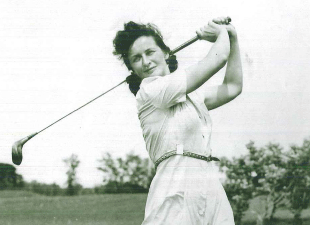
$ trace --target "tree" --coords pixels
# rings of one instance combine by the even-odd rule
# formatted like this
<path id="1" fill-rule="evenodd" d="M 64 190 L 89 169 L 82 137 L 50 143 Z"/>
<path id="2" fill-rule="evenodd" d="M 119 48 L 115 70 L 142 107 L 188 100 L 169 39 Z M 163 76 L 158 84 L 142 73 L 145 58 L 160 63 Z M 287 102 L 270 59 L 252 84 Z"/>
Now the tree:
<path id="1" fill-rule="evenodd" d="M 133 185 L 144 187 L 146 189 L 148 189 L 151 183 L 152 179 L 155 174 L 155 170 L 150 168 L 149 167 L 149 159 L 145 158 L 146 159 L 143 159 L 136 155 L 130 154 L 128 154 L 126 158 L 125 166 L 126 170 L 126 176 L 128 176 L 129 180 L 128 182 Z"/>
<path id="2" fill-rule="evenodd" d="M 258 219 L 258 224 L 270 224 L 278 207 L 286 204 L 294 216 L 294 224 L 298 225 L 302 224 L 301 215 L 302 210 L 308 208 L 310 201 L 310 138 L 304 140 L 302 146 L 291 145 L 289 152 L 284 152 L 280 144 L 270 143 L 261 148 L 257 148 L 251 140 L 247 145 L 248 154 L 231 160 L 225 158 L 221 159 L 220 166 L 221 171 L 225 172 L 227 178 L 224 183 L 225 190 L 233 208 L 236 224 L 240 223 L 244 212 L 249 208 L 249 200 L 252 198 L 258 198 L 263 204 L 262 214 L 256 212 Z"/>
<path id="3" fill-rule="evenodd" d="M 123 175 L 121 170 L 120 172 L 119 166 L 122 166 L 122 159 L 118 160 L 121 165 L 117 165 L 116 161 L 113 159 L 110 153 L 105 153 L 100 160 L 97 160 L 103 165 L 98 167 L 98 170 L 102 171 L 104 173 L 103 182 L 106 183 L 109 181 L 120 183 L 123 183 L 123 179 L 124 175 Z"/>
<path id="4" fill-rule="evenodd" d="M 56 196 L 63 195 L 63 189 L 59 188 L 61 187 L 55 183 L 51 184 L 48 184 L 40 183 L 36 181 L 31 181 L 30 183 L 26 183 L 25 188 L 25 190 L 33 192 L 39 194 L 50 196 Z"/>
<path id="5" fill-rule="evenodd" d="M 219 166 L 221 172 L 225 172 L 226 176 L 226 179 L 223 185 L 225 189 L 228 198 L 231 204 L 234 214 L 235 223 L 240 224 L 245 212 L 249 207 L 249 201 L 252 197 L 253 189 L 251 171 L 251 167 L 250 169 L 246 162 L 247 156 L 241 156 L 238 158 L 233 158 L 231 161 L 226 158 L 221 158 Z"/>
<path id="6" fill-rule="evenodd" d="M 103 190 L 104 193 L 132 193 L 147 192 L 150 185 L 152 179 L 155 173 L 155 169 L 150 169 L 148 159 L 142 159 L 138 156 L 131 153 L 127 154 L 125 159 L 119 158 L 114 159 L 109 153 L 105 153 L 99 161 L 101 165 L 98 168 L 98 170 L 102 171 L 104 175 L 103 180 L 104 185 Z"/>
<path id="7" fill-rule="evenodd" d="M 68 158 L 63 160 L 69 168 L 67 172 L 66 171 L 67 177 L 67 195 L 72 196 L 78 194 L 79 190 L 83 187 L 81 185 L 77 183 L 76 172 L 77 168 L 79 165 L 80 161 L 78 160 L 78 156 L 74 154 L 73 154 Z"/>
<path id="8" fill-rule="evenodd" d="M 310 139 L 305 139 L 301 147 L 294 145 L 291 146 L 290 151 L 288 155 L 289 159 L 287 165 L 287 171 L 285 175 L 286 177 L 288 189 L 287 191 L 288 209 L 293 213 L 294 217 L 294 224 L 298 225 L 302 224 L 301 215 L 302 210 L 308 208 L 310 201 Z"/>
<path id="9" fill-rule="evenodd" d="M 282 148 L 279 144 L 271 143 L 268 144 L 264 147 L 259 149 L 254 146 L 254 142 L 250 142 L 246 146 L 249 151 L 249 165 L 252 169 L 251 173 L 254 174 L 252 181 L 255 188 L 254 191 L 254 197 L 260 196 L 260 200 L 264 203 L 263 224 L 269 224 L 274 218 L 274 214 L 279 206 L 283 201 L 285 197 L 285 193 L 288 187 L 285 177 L 287 163 L 287 159 L 282 152 Z"/>
<path id="10" fill-rule="evenodd" d="M 237 224 L 241 222 L 242 217 L 244 213 L 249 207 L 249 200 L 252 198 L 259 197 L 260 201 L 262 201 L 264 206 L 262 218 L 262 223 L 269 224 L 273 219 L 274 214 L 276 210 L 285 197 L 285 190 L 288 188 L 285 180 L 286 164 L 286 158 L 282 151 L 281 145 L 270 143 L 264 147 L 259 149 L 255 146 L 253 141 L 250 141 L 246 146 L 249 152 L 247 155 L 232 159 L 232 161 L 226 159 L 222 159 L 220 164 L 221 170 L 225 172 L 227 177 L 224 186 L 228 197 L 232 205 L 236 222 Z"/>
<path id="11" fill-rule="evenodd" d="M 2 163 L 0 163 L 0 190 L 7 189 L 9 189 L 22 188 L 24 185 L 23 177 L 20 175 L 16 173 L 16 169 L 13 165 Z"/>

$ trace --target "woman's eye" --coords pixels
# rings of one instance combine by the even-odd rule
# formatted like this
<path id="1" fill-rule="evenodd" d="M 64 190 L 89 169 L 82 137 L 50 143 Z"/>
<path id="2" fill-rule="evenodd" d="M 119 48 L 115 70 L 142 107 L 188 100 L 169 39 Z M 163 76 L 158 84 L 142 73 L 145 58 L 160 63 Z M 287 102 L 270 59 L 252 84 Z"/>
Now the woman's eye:
<path id="1" fill-rule="evenodd" d="M 148 50 L 147 55 L 151 55 L 155 52 L 153 51 L 149 51 Z"/>
<path id="2" fill-rule="evenodd" d="M 138 62 L 140 58 L 138 57 L 134 57 L 132 61 L 134 62 Z"/>

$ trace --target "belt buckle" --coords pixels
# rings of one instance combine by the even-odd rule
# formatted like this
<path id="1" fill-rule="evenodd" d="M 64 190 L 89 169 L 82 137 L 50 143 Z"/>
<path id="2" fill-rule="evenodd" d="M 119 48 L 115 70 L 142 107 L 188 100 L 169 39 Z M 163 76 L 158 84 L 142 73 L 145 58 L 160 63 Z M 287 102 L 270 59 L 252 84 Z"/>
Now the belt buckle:
<path id="1" fill-rule="evenodd" d="M 179 155 L 183 155 L 184 151 L 183 148 L 183 144 L 179 144 L 178 143 L 177 148 L 176 154 Z"/>

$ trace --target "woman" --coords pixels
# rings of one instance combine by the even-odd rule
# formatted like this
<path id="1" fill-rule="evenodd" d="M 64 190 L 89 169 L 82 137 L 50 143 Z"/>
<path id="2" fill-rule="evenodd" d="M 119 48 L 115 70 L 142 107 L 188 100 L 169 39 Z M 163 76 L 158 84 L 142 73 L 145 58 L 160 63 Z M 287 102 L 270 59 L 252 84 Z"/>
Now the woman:
<path id="1" fill-rule="evenodd" d="M 224 190 L 213 170 L 212 162 L 215 158 L 211 156 L 210 140 L 211 134 L 211 121 L 208 111 L 223 105 L 238 96 L 242 90 L 242 73 L 237 34 L 233 26 L 229 24 L 227 18 L 221 17 L 212 20 L 197 32 L 198 38 L 214 43 L 206 57 L 196 64 L 184 70 L 177 69 L 177 62 L 175 58 L 169 56 L 170 49 L 164 44 L 163 39 L 157 28 L 149 24 L 145 25 L 132 22 L 126 23 L 123 30 L 118 32 L 113 42 L 115 49 L 114 54 L 119 55 L 132 73 L 127 79 L 131 91 L 136 97 L 138 115 L 147 149 L 151 159 L 155 163 L 156 173 L 151 185 L 147 200 L 143 225 L 156 224 L 182 224 L 186 225 L 209 224 L 234 224 L 233 214 Z M 223 67 L 227 63 L 225 78 L 221 85 L 205 89 L 198 88 Z"/>

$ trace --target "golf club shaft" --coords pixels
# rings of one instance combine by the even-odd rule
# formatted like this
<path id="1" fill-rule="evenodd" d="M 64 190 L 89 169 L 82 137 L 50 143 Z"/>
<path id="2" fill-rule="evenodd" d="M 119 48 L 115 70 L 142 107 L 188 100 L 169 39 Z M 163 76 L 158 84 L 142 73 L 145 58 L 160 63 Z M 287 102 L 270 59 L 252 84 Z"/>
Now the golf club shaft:
<path id="1" fill-rule="evenodd" d="M 22 149 L 24 144 L 29 140 L 38 134 L 42 132 L 53 125 L 70 115 L 87 105 L 104 95 L 122 84 L 126 82 L 126 78 L 125 80 L 121 82 L 115 86 L 105 92 L 93 99 L 76 109 L 59 119 L 46 127 L 38 132 L 32 134 L 26 137 L 15 142 L 12 147 L 12 160 L 15 165 L 20 165 L 22 161 L 23 156 L 22 155 Z M 169 55 L 173 55 L 184 48 L 197 41 L 200 37 L 196 36 L 195 37 L 184 43 L 178 47 L 171 51 Z M 228 21 L 231 22 L 231 18 L 227 17 Z"/>
<path id="2" fill-rule="evenodd" d="M 53 125 L 58 122 L 75 112 L 87 105 L 99 98 L 105 94 L 109 92 L 119 86 L 125 82 L 127 81 L 125 80 L 121 82 L 115 86 L 105 92 L 93 99 L 76 109 L 59 119 L 46 127 L 40 131 L 35 134 L 35 135 L 40 133 Z"/>
<path id="3" fill-rule="evenodd" d="M 198 40 L 199 40 L 198 36 L 196 36 L 194 37 L 181 45 L 176 48 L 170 52 L 170 55 L 173 55 L 184 48 L 197 41 Z"/>
<path id="4" fill-rule="evenodd" d="M 126 82 L 126 79 L 118 84 L 100 95 L 86 103 L 78 108 L 67 114 L 61 118 L 44 128 L 38 132 L 32 135 L 31 134 L 31 138 L 36 135 L 42 132 L 53 125 L 70 115 L 82 108 L 99 98 L 117 87 Z M 196 36 L 183 44 L 179 46 L 170 52 L 170 55 L 172 55 L 176 53 L 186 47 L 193 43 L 199 39 L 198 36 Z"/>

